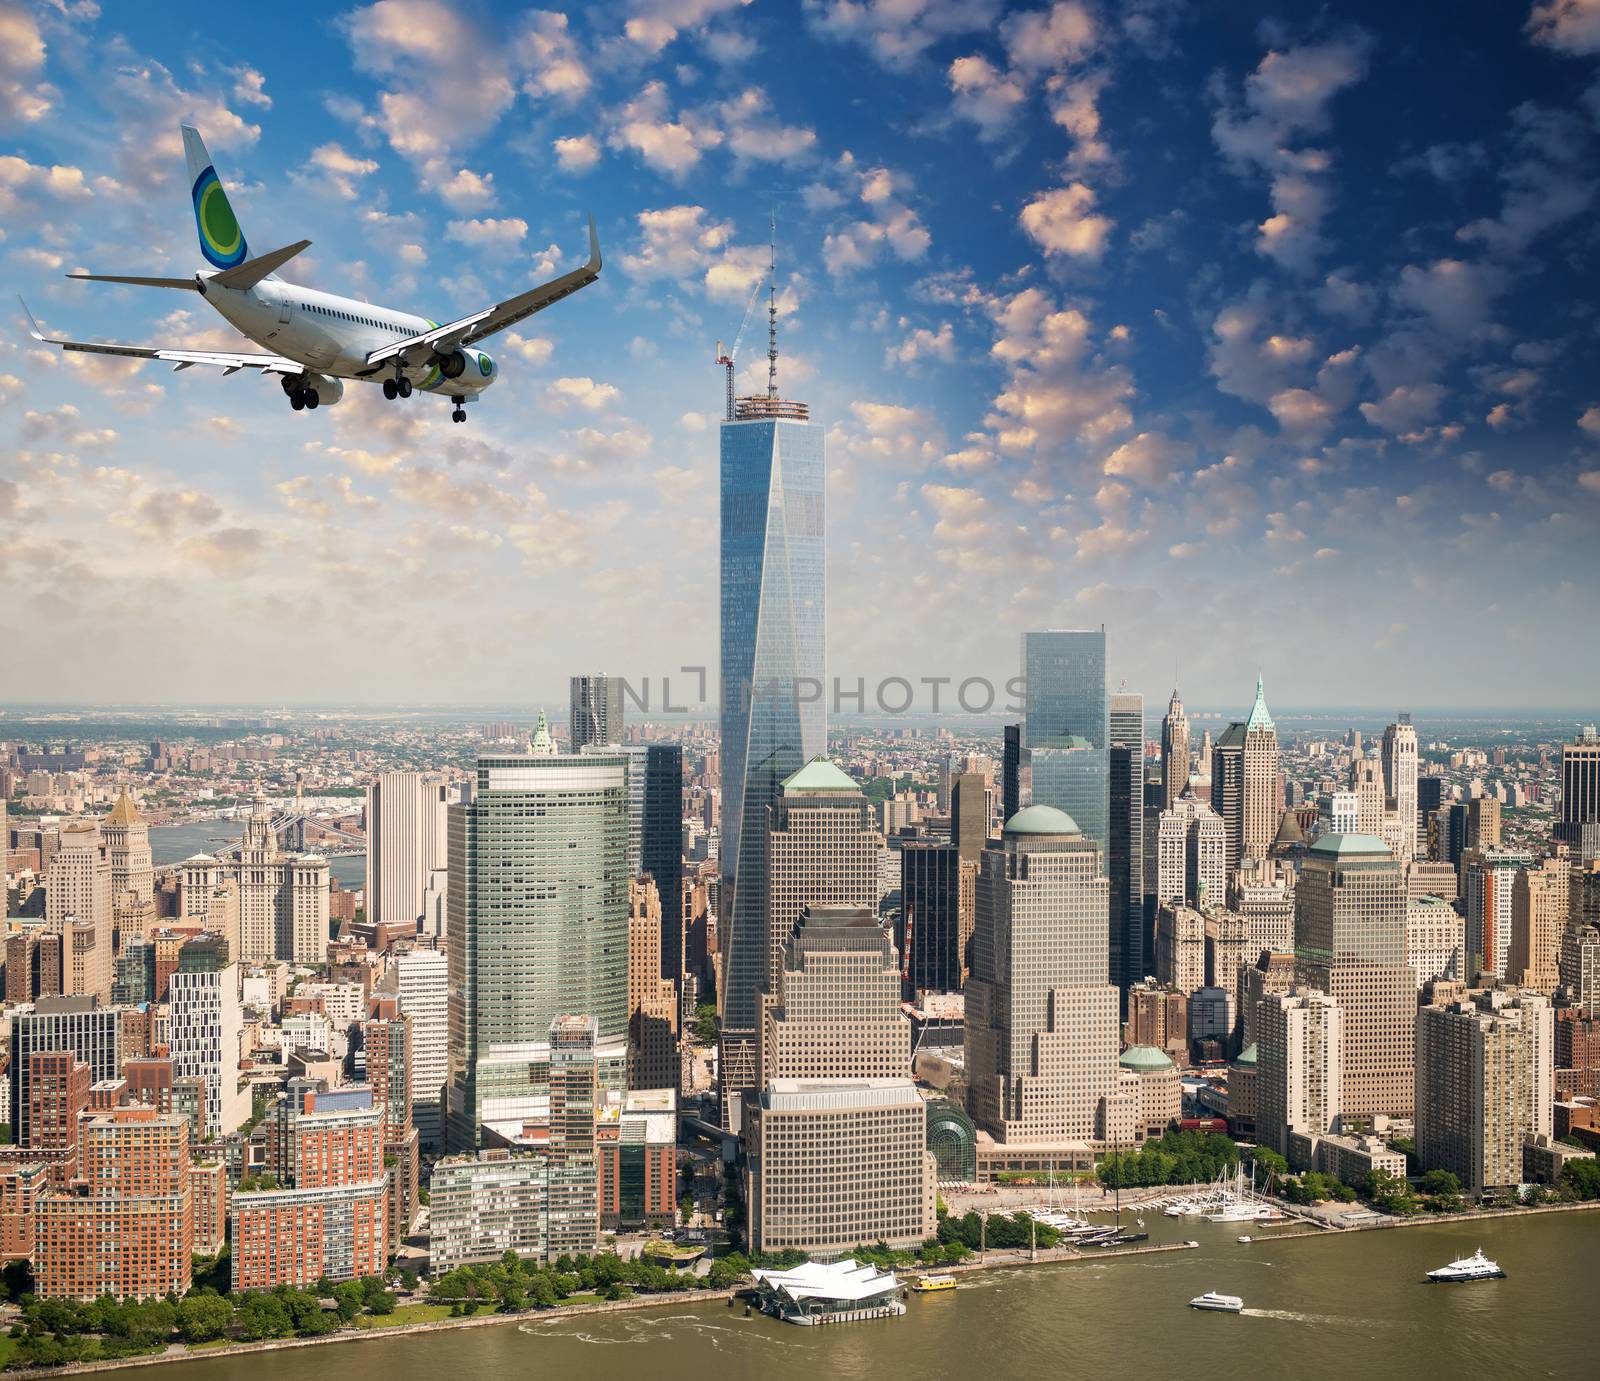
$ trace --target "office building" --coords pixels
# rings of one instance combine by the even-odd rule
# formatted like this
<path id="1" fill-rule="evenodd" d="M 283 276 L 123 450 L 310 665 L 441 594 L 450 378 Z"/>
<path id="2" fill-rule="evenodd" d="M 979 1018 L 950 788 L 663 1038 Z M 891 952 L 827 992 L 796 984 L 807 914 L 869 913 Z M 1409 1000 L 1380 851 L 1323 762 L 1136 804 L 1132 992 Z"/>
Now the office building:
<path id="1" fill-rule="evenodd" d="M 1386 787 L 1381 763 L 1376 758 L 1360 758 L 1350 765 L 1350 789 L 1355 798 L 1355 824 L 1353 832 L 1383 838 L 1387 809 Z M 1404 856 L 1398 855 L 1404 863 Z"/>
<path id="2" fill-rule="evenodd" d="M 34 1054 L 42 1052 L 68 1052 L 88 1065 L 92 1083 L 120 1076 L 120 1053 L 118 1011 L 98 1004 L 92 997 L 78 996 L 40 998 L 33 1011 L 17 1011 L 11 1015 L 10 1067 L 10 1102 L 15 1143 L 30 1146 L 32 1093 L 31 1078 Z"/>
<path id="3" fill-rule="evenodd" d="M 1007 822 L 1001 838 L 984 852 L 977 883 L 972 973 L 966 990 L 966 1052 L 968 1110 L 975 1123 L 999 1143 L 1087 1143 L 1103 1133 L 1105 1099 L 1117 1089 L 1118 995 L 1107 981 L 1108 888 L 1096 844 L 1060 809 L 1037 802 Z"/>
<path id="4" fill-rule="evenodd" d="M 1279 746 L 1276 728 L 1265 702 L 1262 678 L 1258 676 L 1255 699 L 1246 723 L 1241 752 L 1241 817 L 1238 854 L 1239 858 L 1260 859 L 1268 855 L 1279 825 L 1282 811 L 1279 781 Z"/>
<path id="5" fill-rule="evenodd" d="M 187 1124 L 182 1117 L 141 1106 L 119 1106 L 85 1117 L 81 1131 L 81 1174 L 70 1192 L 45 1195 L 37 1201 L 34 1268 L 39 1296 L 89 1301 L 108 1296 L 118 1300 L 159 1298 L 184 1294 L 190 1288 L 195 1240 Z"/>
<path id="6" fill-rule="evenodd" d="M 203 918 L 207 928 L 227 935 L 230 921 L 210 914 L 214 902 L 237 897 L 237 936 L 229 935 L 231 957 L 245 963 L 271 962 L 324 963 L 329 935 L 330 865 L 320 854 L 286 852 L 279 845 L 271 809 L 263 796 L 256 796 L 237 858 L 199 854 L 179 864 L 181 912 L 184 918 Z"/>
<path id="7" fill-rule="evenodd" d="M 1025 679 L 1024 746 L 1028 749 L 1032 775 L 1032 802 L 1056 808 L 1077 822 L 1085 837 L 1099 846 L 1103 868 L 1109 841 L 1109 715 L 1105 671 L 1105 631 L 1099 630 L 1050 630 L 1023 634 L 1022 673 Z"/>
<path id="8" fill-rule="evenodd" d="M 1223 820 L 1225 836 L 1225 873 L 1228 877 L 1238 868 L 1241 858 L 1244 803 L 1244 743 L 1246 728 L 1245 721 L 1232 721 L 1216 740 L 1210 751 L 1210 801 L 1212 809 Z"/>
<path id="9" fill-rule="evenodd" d="M 768 840 L 763 850 L 765 875 L 759 888 L 769 909 L 766 929 L 760 937 L 759 992 L 745 991 L 756 971 L 755 956 L 739 954 L 738 945 L 757 942 L 757 937 L 735 933 L 725 969 L 730 987 L 724 992 L 720 1072 L 726 1124 L 735 1129 L 737 1102 L 757 1087 L 756 1045 L 760 1030 L 760 994 L 778 992 L 785 944 L 806 905 L 876 908 L 879 841 L 869 804 L 853 779 L 825 758 L 817 758 L 784 779 L 764 821 Z M 749 878 L 743 905 L 752 904 L 758 886 Z"/>
<path id="10" fill-rule="evenodd" d="M 1437 896 L 1424 896 L 1407 903 L 1405 941 L 1406 963 L 1412 969 L 1418 991 L 1427 983 L 1440 980 L 1466 982 L 1464 920 L 1448 902 Z"/>
<path id="11" fill-rule="evenodd" d="M 1510 989 L 1475 993 L 1471 999 L 1446 1006 L 1425 1006 L 1416 1014 L 1416 1155 L 1423 1170 L 1444 1169 L 1456 1175 L 1468 1195 L 1512 1188 L 1523 1183 L 1523 1147 L 1528 1137 L 1552 1133 L 1553 1069 L 1553 1017 L 1547 998 Z"/>
<path id="12" fill-rule="evenodd" d="M 1383 840 L 1367 835 L 1323 835 L 1307 850 L 1296 888 L 1295 956 L 1299 982 L 1334 997 L 1343 1008 L 1345 1062 L 1341 1082 L 1341 1113 L 1348 1117 L 1410 1117 L 1414 1085 L 1412 1028 L 1417 982 L 1405 959 L 1405 903 L 1400 864 Z"/>
<path id="13" fill-rule="evenodd" d="M 153 902 L 154 875 L 148 825 L 133 804 L 124 787 L 110 813 L 101 821 L 100 828 L 110 866 L 113 911 L 130 904 L 135 905 Z"/>
<path id="14" fill-rule="evenodd" d="M 556 755 L 546 729 L 531 755 L 480 757 L 472 799 L 450 807 L 448 956 L 449 960 L 451 1074 L 445 1115 L 447 1143 L 453 1148 L 473 1149 L 481 1122 L 519 1119 L 544 1113 L 551 1021 L 572 1012 L 595 1018 L 598 1058 L 611 1064 L 619 1083 L 625 1080 L 628 1003 L 629 876 L 627 760 L 619 754 Z"/>
<path id="15" fill-rule="evenodd" d="M 1561 793 L 1558 823 L 1555 828 L 1555 838 L 1568 844 L 1574 856 L 1587 863 L 1600 857 L 1600 735 L 1593 726 L 1588 726 L 1579 738 L 1563 745 L 1561 757 Z"/>
<path id="16" fill-rule="evenodd" d="M 1142 695 L 1117 691 L 1109 699 L 1109 808 L 1107 838 L 1107 864 L 1110 887 L 1110 942 L 1109 971 L 1113 984 L 1124 990 L 1145 975 L 1146 959 L 1143 949 L 1144 716 Z"/>
<path id="17" fill-rule="evenodd" d="M 365 912 L 368 923 L 414 926 L 423 917 L 430 876 L 446 866 L 447 785 L 435 774 L 410 771 L 384 772 L 366 788 L 367 853 L 366 858 Z"/>
<path id="18" fill-rule="evenodd" d="M 1345 1035 L 1340 1004 L 1322 992 L 1294 990 L 1285 995 L 1264 999 L 1257 1013 L 1257 1141 L 1287 1157 L 1291 1154 L 1291 1136 L 1297 1133 L 1315 1140 L 1334 1130 L 1343 1105 L 1342 1080 Z"/>
<path id="19" fill-rule="evenodd" d="M 1170 698 L 1168 710 L 1162 721 L 1161 746 L 1161 778 L 1163 807 L 1168 809 L 1189 789 L 1190 773 L 1190 740 L 1189 723 L 1176 686 Z"/>
<path id="20" fill-rule="evenodd" d="M 661 975 L 662 906 L 654 878 L 647 876 L 631 879 L 628 963 L 629 1014 L 628 1089 L 675 1088 L 679 1082 L 678 1037 L 679 1002 L 676 986 Z"/>
<path id="21" fill-rule="evenodd" d="M 1009 724 L 1003 730 L 1002 781 L 1002 820 L 1008 820 L 1032 801 L 1031 757 L 1024 741 L 1024 727 L 1020 724 Z"/>
<path id="22" fill-rule="evenodd" d="M 1228 909 L 1244 918 L 1246 925 L 1246 957 L 1252 963 L 1264 951 L 1283 953 L 1293 950 L 1295 896 L 1293 873 L 1284 867 L 1266 871 L 1236 875 L 1227 893 Z M 1286 812 L 1285 820 L 1293 819 L 1292 813 Z"/>
<path id="23" fill-rule="evenodd" d="M 761 1050 L 763 1081 L 759 1101 L 750 1109 L 745 1132 L 751 1245 L 757 1251 L 801 1250 L 814 1257 L 835 1258 L 863 1241 L 909 1247 L 933 1232 L 936 1166 L 926 1147 L 926 1111 L 909 1074 L 910 1023 L 900 1009 L 900 976 L 895 951 L 869 908 L 846 906 L 806 907 L 785 947 L 779 986 L 766 1005 Z"/>
<path id="24" fill-rule="evenodd" d="M 1225 900 L 1227 872 L 1227 828 L 1221 816 L 1209 805 L 1189 793 L 1180 797 L 1157 817 L 1156 825 L 1157 843 L 1156 902 L 1176 900 L 1195 907 L 1219 905 Z"/>
<path id="25" fill-rule="evenodd" d="M 95 820 L 81 819 L 66 822 L 59 832 L 59 843 L 46 868 L 45 914 L 47 927 L 62 938 L 62 991 L 69 995 L 85 995 L 109 1002 L 113 975 L 113 900 L 111 863 Z"/>
<path id="26" fill-rule="evenodd" d="M 1559 975 L 1568 1003 L 1588 1016 L 1600 1018 L 1600 930 L 1590 923 L 1573 923 L 1563 933 L 1559 962 Z"/>
<path id="27" fill-rule="evenodd" d="M 1200 910 L 1175 902 L 1161 902 L 1157 911 L 1154 952 L 1154 976 L 1158 982 L 1188 996 L 1206 984 L 1206 916 Z"/>
<path id="28" fill-rule="evenodd" d="M 1502 841 L 1502 810 L 1500 801 L 1493 796 L 1481 795 L 1471 799 L 1467 804 L 1466 849 L 1482 851 L 1500 848 Z"/>
<path id="29" fill-rule="evenodd" d="M 677 985 L 684 974 L 684 919 L 681 901 L 683 885 L 683 749 L 678 743 L 657 742 L 646 745 L 644 764 L 645 773 L 640 865 L 642 872 L 654 879 L 661 904 L 660 976 Z"/>
<path id="30" fill-rule="evenodd" d="M 826 751 L 825 657 L 826 581 L 824 432 L 804 404 L 779 398 L 776 383 L 776 309 L 769 313 L 771 363 L 767 396 L 733 400 L 720 430 L 720 647 L 721 785 L 720 888 L 717 910 L 721 970 L 718 997 L 723 1031 L 722 1076 L 734 1089 L 721 1100 L 724 1126 L 738 1126 L 741 1092 L 753 1087 L 753 1051 L 761 991 L 772 975 L 766 817 L 783 781 Z"/>
<path id="31" fill-rule="evenodd" d="M 901 902 L 898 945 L 902 958 L 905 996 L 909 999 L 919 992 L 960 992 L 964 980 L 971 923 L 976 868 L 964 861 L 956 844 L 928 840 L 906 842 L 899 850 Z"/>
<path id="32" fill-rule="evenodd" d="M 1403 714 L 1385 728 L 1381 758 L 1385 791 L 1388 798 L 1392 799 L 1402 839 L 1400 857 L 1407 862 L 1418 854 L 1420 810 L 1418 795 L 1418 740 L 1409 715 Z"/>

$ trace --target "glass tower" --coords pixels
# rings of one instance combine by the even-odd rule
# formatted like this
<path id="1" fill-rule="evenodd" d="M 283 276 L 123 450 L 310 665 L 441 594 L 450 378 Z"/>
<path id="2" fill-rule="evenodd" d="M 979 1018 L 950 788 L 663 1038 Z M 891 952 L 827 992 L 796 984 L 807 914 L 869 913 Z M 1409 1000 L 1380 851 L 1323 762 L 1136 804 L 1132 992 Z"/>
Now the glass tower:
<path id="1" fill-rule="evenodd" d="M 449 809 L 448 961 L 451 1076 L 447 1094 L 447 1137 L 453 1150 L 473 1148 L 482 1122 L 542 1115 L 548 1094 L 550 1028 L 555 1019 L 579 1014 L 594 1020 L 600 1060 L 624 1068 L 628 1022 L 629 830 L 628 759 L 619 754 L 548 755 L 480 757 L 471 799 Z"/>
<path id="2" fill-rule="evenodd" d="M 1032 802 L 1065 810 L 1086 837 L 1099 845 L 1104 860 L 1108 844 L 1109 783 L 1109 731 L 1105 668 L 1105 635 L 1103 627 L 1097 630 L 1050 630 L 1023 634 L 1023 673 L 1026 681 L 1024 739 L 1032 767 Z"/>
<path id="3" fill-rule="evenodd" d="M 772 398 L 740 399 L 733 419 L 722 423 L 720 472 L 721 704 L 722 815 L 719 917 L 725 942 L 720 999 L 725 1040 L 748 1036 L 753 1049 L 760 991 L 769 973 L 765 846 L 766 812 L 781 782 L 825 749 L 825 474 L 823 429 L 809 420 L 805 405 Z"/>

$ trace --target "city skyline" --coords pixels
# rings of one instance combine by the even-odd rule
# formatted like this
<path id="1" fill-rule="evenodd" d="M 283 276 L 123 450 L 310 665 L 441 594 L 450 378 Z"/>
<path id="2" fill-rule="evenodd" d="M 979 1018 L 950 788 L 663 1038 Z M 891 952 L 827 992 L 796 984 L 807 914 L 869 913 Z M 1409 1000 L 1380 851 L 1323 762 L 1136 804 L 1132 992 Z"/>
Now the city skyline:
<path id="1" fill-rule="evenodd" d="M 0 472 L 0 516 L 25 535 L 0 558 L 18 601 L 4 628 L 34 650 L 0 697 L 363 701 L 374 684 L 427 703 L 510 696 L 584 666 L 716 667 L 715 575 L 710 561 L 721 374 L 709 357 L 765 266 L 768 209 L 779 223 L 780 384 L 809 399 L 828 430 L 831 583 L 830 668 L 865 676 L 1006 675 L 1026 629 L 1107 625 L 1107 673 L 1157 703 L 1176 680 L 1189 704 L 1241 703 L 1239 663 L 1263 670 L 1275 705 L 1376 699 L 1364 666 L 1382 661 L 1385 698 L 1406 706 L 1570 708 L 1600 668 L 1600 649 L 1560 633 L 1580 621 L 1600 498 L 1592 338 L 1581 329 L 1594 146 L 1593 37 L 1561 7 L 1476 7 L 1442 34 L 1370 5 L 1312 24 L 1280 22 L 1267 6 L 1202 17 L 1174 6 L 925 6 L 898 31 L 878 6 L 808 5 L 803 26 L 763 5 L 630 3 L 623 18 L 387 1 L 323 20 L 313 50 L 206 15 L 204 47 L 187 53 L 157 17 L 3 5 L 18 56 L 0 84 L 7 228 L 0 265 L 50 325 L 136 339 L 193 328 L 158 293 L 64 283 L 67 270 L 187 272 L 191 246 L 171 150 L 180 116 L 200 121 L 259 244 L 312 237 L 304 274 L 424 294 L 441 312 L 580 256 L 584 209 L 593 205 L 617 272 L 511 346 L 533 381 L 521 399 L 494 400 L 456 437 L 441 412 L 353 399 L 313 418 L 287 417 L 270 389 L 48 356 L 0 341 L 0 398 L 17 450 Z M 173 627 L 206 627 L 210 653 L 176 679 L 170 660 L 146 655 L 152 607 Z M 890 117 L 863 124 L 834 82 L 890 92 Z M 760 392 L 766 362 L 753 345 L 740 357 L 739 392 Z M 1487 621 L 1501 651 L 1489 660 L 1463 632 Z M 942 173 L 953 150 L 966 170 L 957 196 Z M 636 609 L 646 565 L 652 616 Z"/>

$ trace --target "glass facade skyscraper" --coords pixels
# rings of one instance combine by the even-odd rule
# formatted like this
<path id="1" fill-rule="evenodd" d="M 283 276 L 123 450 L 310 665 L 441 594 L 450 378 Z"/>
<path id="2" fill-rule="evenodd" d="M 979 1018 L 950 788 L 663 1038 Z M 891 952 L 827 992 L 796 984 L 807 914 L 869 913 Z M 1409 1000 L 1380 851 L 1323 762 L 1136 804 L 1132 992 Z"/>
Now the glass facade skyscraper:
<path id="1" fill-rule="evenodd" d="M 1023 672 L 1026 683 L 1023 746 L 1028 750 L 1032 772 L 1032 802 L 1065 810 L 1085 836 L 1098 844 L 1105 859 L 1108 843 L 1109 783 L 1109 731 L 1105 668 L 1105 635 L 1103 630 L 1050 630 L 1023 634 Z"/>
<path id="2" fill-rule="evenodd" d="M 552 1020 L 576 1014 L 594 1018 L 602 1077 L 624 1078 L 628 1021 L 629 831 L 628 759 L 620 753 L 480 757 L 471 799 L 449 808 L 448 958 L 451 1071 L 447 1094 L 447 1140 L 455 1151 L 475 1147 L 481 1122 L 541 1115 L 548 1095 L 549 1037 Z"/>
<path id="3" fill-rule="evenodd" d="M 724 949 L 720 995 L 725 1057 L 753 1055 L 761 988 L 768 978 L 765 836 L 766 812 L 783 780 L 825 749 L 825 474 L 823 429 L 808 420 L 805 405 L 760 398 L 741 400 L 734 419 L 722 423 L 720 472 L 721 708 L 722 821 L 720 855 L 719 929 Z M 728 1046 L 748 1037 L 750 1052 Z"/>

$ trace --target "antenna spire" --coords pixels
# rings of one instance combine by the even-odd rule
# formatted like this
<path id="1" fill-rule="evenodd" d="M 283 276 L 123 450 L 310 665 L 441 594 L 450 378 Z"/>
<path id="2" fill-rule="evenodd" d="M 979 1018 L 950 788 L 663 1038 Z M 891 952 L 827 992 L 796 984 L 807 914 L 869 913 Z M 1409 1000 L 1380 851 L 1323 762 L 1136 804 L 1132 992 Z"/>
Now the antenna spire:
<path id="1" fill-rule="evenodd" d="M 775 212 L 770 217 L 769 267 L 769 344 L 768 357 L 769 363 L 767 397 L 775 400 L 779 397 L 776 379 L 778 354 L 777 339 L 777 317 L 775 283 L 775 246 L 776 240 L 775 217 Z"/>

